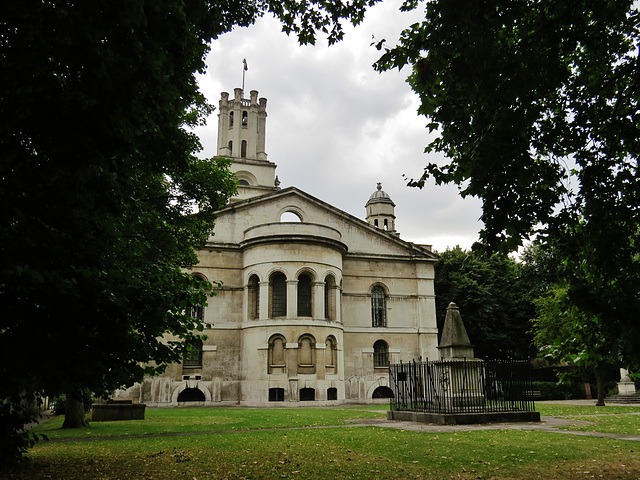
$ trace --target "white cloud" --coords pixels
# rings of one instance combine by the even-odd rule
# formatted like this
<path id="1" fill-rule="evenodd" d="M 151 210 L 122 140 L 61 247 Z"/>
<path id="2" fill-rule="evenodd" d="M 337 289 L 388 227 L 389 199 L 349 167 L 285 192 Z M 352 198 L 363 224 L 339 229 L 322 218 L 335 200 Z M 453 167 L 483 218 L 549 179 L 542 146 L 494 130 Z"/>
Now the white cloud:
<path id="1" fill-rule="evenodd" d="M 423 153 L 429 137 L 425 118 L 417 115 L 418 99 L 405 81 L 408 70 L 376 73 L 371 66 L 381 54 L 372 45 L 372 35 L 393 45 L 402 29 L 421 18 L 418 12 L 404 14 L 398 11 L 399 1 L 380 3 L 368 12 L 363 24 L 355 28 L 347 27 L 345 40 L 329 48 L 323 38 L 315 46 L 299 46 L 295 38 L 281 33 L 279 23 L 271 18 L 261 18 L 251 27 L 237 29 L 214 41 L 207 61 L 208 71 L 198 79 L 201 89 L 212 103 L 217 104 L 222 91 L 233 92 L 234 88 L 242 86 L 242 59 L 247 58 L 248 68 L 245 80 L 245 91 L 259 90 L 259 97 L 267 97 L 267 151 L 269 160 L 278 165 L 277 172 L 284 188 L 293 185 L 353 215 L 364 218 L 364 205 L 380 180 L 396 205 L 396 226 L 404 240 L 430 244 L 440 251 L 457 244 L 467 249 L 477 239 L 481 203 L 475 199 L 460 199 L 456 187 L 428 185 L 422 190 L 407 187 L 403 174 L 412 179 L 420 176 L 426 163 L 442 160 Z M 216 155 L 217 117 L 214 113 L 208 126 L 196 129 L 204 147 L 203 156 Z"/>

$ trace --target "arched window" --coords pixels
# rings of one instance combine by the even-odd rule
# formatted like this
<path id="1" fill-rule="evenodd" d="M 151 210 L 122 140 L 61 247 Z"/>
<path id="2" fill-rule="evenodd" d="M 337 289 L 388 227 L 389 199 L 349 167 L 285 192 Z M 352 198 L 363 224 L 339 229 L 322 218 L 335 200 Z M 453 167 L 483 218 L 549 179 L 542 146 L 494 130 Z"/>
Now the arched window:
<path id="1" fill-rule="evenodd" d="M 228 144 L 229 155 L 232 155 L 233 153 L 233 142 L 231 141 L 229 141 Z"/>
<path id="2" fill-rule="evenodd" d="M 185 388 L 179 395 L 177 399 L 178 403 L 187 402 L 205 402 L 206 398 L 203 392 L 197 388 L 194 387 L 190 388 Z"/>
<path id="3" fill-rule="evenodd" d="M 384 219 L 384 230 L 388 230 L 388 219 Z"/>
<path id="4" fill-rule="evenodd" d="M 246 180 L 242 179 L 238 181 L 238 185 L 241 186 L 249 186 L 249 182 Z"/>
<path id="5" fill-rule="evenodd" d="M 388 367 L 389 363 L 388 346 L 386 342 L 382 340 L 379 340 L 375 342 L 373 347 L 374 349 L 373 357 L 374 367 Z"/>
<path id="6" fill-rule="evenodd" d="M 296 213 L 292 211 L 287 211 L 282 213 L 280 217 L 280 222 L 286 223 L 285 222 L 291 223 L 294 222 L 301 222 L 302 220 L 300 216 Z"/>
<path id="7" fill-rule="evenodd" d="M 336 320 L 336 286 L 335 277 L 330 274 L 326 276 L 324 284 L 324 304 L 325 318 L 328 320 Z"/>
<path id="8" fill-rule="evenodd" d="M 379 225 L 378 219 L 374 219 L 374 226 L 376 227 L 380 226 Z"/>
<path id="9" fill-rule="evenodd" d="M 306 274 L 301 274 L 298 278 L 298 288 L 297 311 L 297 315 L 308 317 L 312 316 L 312 284 L 311 277 Z"/>
<path id="10" fill-rule="evenodd" d="M 248 113 L 245 109 L 243 112 L 242 110 L 242 127 L 247 127 L 248 121 Z"/>
<path id="11" fill-rule="evenodd" d="M 378 386 L 374 391 L 372 395 L 372 398 L 376 399 L 385 398 L 394 398 L 393 391 L 392 389 L 387 386 Z"/>
<path id="12" fill-rule="evenodd" d="M 242 140 L 241 145 L 241 158 L 246 158 L 247 154 L 247 142 L 246 140 Z"/>
<path id="13" fill-rule="evenodd" d="M 327 389 L 327 400 L 337 400 L 337 388 L 333 387 L 331 387 Z"/>
<path id="14" fill-rule="evenodd" d="M 386 327 L 386 299 L 385 290 L 379 286 L 375 286 L 372 290 L 371 296 L 372 318 L 372 327 Z"/>
<path id="15" fill-rule="evenodd" d="M 259 318 L 260 293 L 259 286 L 259 279 L 257 275 L 251 275 L 248 282 L 248 316 L 250 320 Z"/>
<path id="16" fill-rule="evenodd" d="M 183 367 L 202 367 L 202 358 L 203 344 L 202 340 L 198 339 L 193 340 L 188 342 L 188 348 L 187 352 L 183 355 Z"/>
<path id="17" fill-rule="evenodd" d="M 229 128 L 232 128 L 234 125 L 234 113 L 232 110 L 229 114 Z"/>
<path id="18" fill-rule="evenodd" d="M 195 304 L 191 306 L 190 312 L 190 316 L 195 320 L 201 323 L 204 323 L 204 308 L 202 304 Z"/>
<path id="19" fill-rule="evenodd" d="M 281 273 L 275 273 L 271 278 L 270 284 L 271 288 L 271 317 L 285 317 L 287 314 L 287 284 L 285 275 Z"/>
<path id="20" fill-rule="evenodd" d="M 269 388 L 269 401 L 284 401 L 284 388 Z"/>
<path id="21" fill-rule="evenodd" d="M 285 351 L 286 341 L 281 335 L 274 335 L 269 342 L 268 365 L 268 373 L 283 373 L 286 365 Z"/>
<path id="22" fill-rule="evenodd" d="M 316 389 L 307 387 L 305 388 L 301 388 L 299 392 L 299 397 L 300 401 L 315 401 L 315 390 Z"/>

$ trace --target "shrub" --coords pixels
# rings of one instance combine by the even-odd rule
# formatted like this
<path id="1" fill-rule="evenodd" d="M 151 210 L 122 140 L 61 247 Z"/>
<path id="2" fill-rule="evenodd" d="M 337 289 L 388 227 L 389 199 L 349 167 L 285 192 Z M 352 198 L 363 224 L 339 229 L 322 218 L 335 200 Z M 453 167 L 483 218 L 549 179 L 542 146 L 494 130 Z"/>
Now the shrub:
<path id="1" fill-rule="evenodd" d="M 562 400 L 578 398 L 584 398 L 584 389 L 583 385 L 576 383 L 561 383 L 555 382 L 533 381 L 530 388 L 534 391 L 539 391 L 542 400 Z"/>

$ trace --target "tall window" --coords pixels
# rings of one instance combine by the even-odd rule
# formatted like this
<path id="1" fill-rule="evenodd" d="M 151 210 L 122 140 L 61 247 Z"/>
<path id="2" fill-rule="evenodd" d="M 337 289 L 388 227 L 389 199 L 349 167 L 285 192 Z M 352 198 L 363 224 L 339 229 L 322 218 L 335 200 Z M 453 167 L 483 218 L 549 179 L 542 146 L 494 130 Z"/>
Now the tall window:
<path id="1" fill-rule="evenodd" d="M 247 127 L 248 123 L 248 113 L 245 109 L 243 112 L 242 110 L 242 125 L 243 127 Z"/>
<path id="2" fill-rule="evenodd" d="M 324 286 L 324 296 L 325 318 L 329 320 L 336 320 L 336 298 L 335 279 L 333 275 L 328 275 L 325 279 Z"/>
<path id="3" fill-rule="evenodd" d="M 386 342 L 382 340 L 379 340 L 374 343 L 374 350 L 373 357 L 374 367 L 387 367 L 389 364 L 388 346 Z"/>
<path id="4" fill-rule="evenodd" d="M 285 275 L 281 273 L 276 273 L 271 278 L 271 303 L 272 317 L 285 317 L 287 313 L 287 284 Z"/>
<path id="5" fill-rule="evenodd" d="M 257 275 L 253 275 L 249 278 L 248 287 L 248 315 L 249 319 L 255 319 L 259 318 L 260 295 L 259 284 L 259 279 Z"/>
<path id="6" fill-rule="evenodd" d="M 202 353 L 203 349 L 202 346 L 203 344 L 201 339 L 197 339 L 192 341 L 188 342 L 188 351 L 184 354 L 183 359 L 183 367 L 202 367 Z"/>
<path id="7" fill-rule="evenodd" d="M 312 316 L 312 285 L 310 276 L 306 274 L 303 274 L 298 277 L 298 294 L 297 315 L 309 317 Z"/>
<path id="8" fill-rule="evenodd" d="M 247 142 L 246 140 L 242 140 L 241 145 L 241 158 L 246 158 L 247 154 Z"/>
<path id="9" fill-rule="evenodd" d="M 229 128 L 232 128 L 234 124 L 234 113 L 232 110 L 229 114 Z"/>
<path id="10" fill-rule="evenodd" d="M 230 141 L 228 143 L 229 154 L 232 155 L 233 151 L 233 143 L 234 142 Z"/>
<path id="11" fill-rule="evenodd" d="M 191 306 L 190 312 L 190 316 L 197 321 L 201 323 L 205 322 L 204 321 L 204 308 L 202 304 L 196 304 Z"/>
<path id="12" fill-rule="evenodd" d="M 372 290 L 371 298 L 372 314 L 372 327 L 386 327 L 386 299 L 385 292 L 383 288 L 379 286 L 375 286 Z"/>

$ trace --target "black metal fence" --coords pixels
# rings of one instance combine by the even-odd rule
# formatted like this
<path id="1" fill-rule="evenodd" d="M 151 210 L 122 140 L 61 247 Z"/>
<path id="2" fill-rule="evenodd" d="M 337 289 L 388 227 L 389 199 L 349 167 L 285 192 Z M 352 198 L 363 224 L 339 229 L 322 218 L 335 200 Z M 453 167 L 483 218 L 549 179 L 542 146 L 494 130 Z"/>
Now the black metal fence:
<path id="1" fill-rule="evenodd" d="M 533 393 L 531 387 L 531 367 L 528 361 L 505 361 L 497 360 L 485 361 L 477 359 L 462 359 L 404 363 L 389 365 L 390 385 L 395 397 L 391 399 L 391 410 L 402 410 L 435 413 L 488 412 L 503 412 L 534 411 Z"/>

